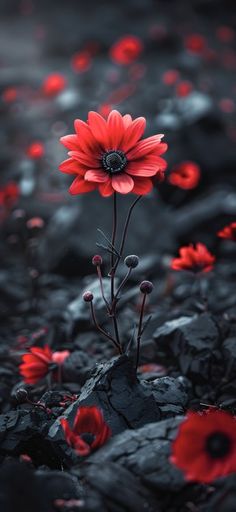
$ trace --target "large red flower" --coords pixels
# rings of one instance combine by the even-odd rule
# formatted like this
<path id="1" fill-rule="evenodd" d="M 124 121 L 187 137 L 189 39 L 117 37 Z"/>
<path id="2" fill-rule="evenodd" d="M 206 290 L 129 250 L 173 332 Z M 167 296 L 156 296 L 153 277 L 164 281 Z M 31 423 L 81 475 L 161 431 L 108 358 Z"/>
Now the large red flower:
<path id="1" fill-rule="evenodd" d="M 144 132 L 146 124 L 145 118 L 141 117 L 133 120 L 130 115 L 122 116 L 118 111 L 113 110 L 106 120 L 96 112 L 89 112 L 87 124 L 81 120 L 75 120 L 75 128 L 76 134 L 62 137 L 61 141 L 69 150 L 69 158 L 60 164 L 60 170 L 65 173 L 77 175 L 70 188 L 70 194 L 79 194 L 98 189 L 102 196 L 111 196 L 115 191 L 125 195 L 130 192 L 140 195 L 149 193 L 153 187 L 152 178 L 162 173 L 166 168 L 166 161 L 159 156 L 167 150 L 167 144 L 161 142 L 163 135 L 157 135 L 140 140 Z"/>
<path id="2" fill-rule="evenodd" d="M 61 425 L 63 429 L 67 443 L 73 448 L 78 455 L 83 456 L 87 455 L 104 444 L 108 440 L 111 435 L 111 431 L 109 427 L 105 422 L 103 416 L 102 411 L 95 406 L 91 406 L 89 407 L 85 406 L 79 408 L 74 421 L 72 430 L 68 422 L 65 418 L 61 418 Z"/>
<path id="3" fill-rule="evenodd" d="M 236 222 L 232 222 L 232 223 L 226 226 L 221 230 L 217 233 L 219 237 L 228 239 L 236 242 Z"/>
<path id="4" fill-rule="evenodd" d="M 219 477 L 227 475 L 236 471 L 236 419 L 226 412 L 218 410 L 211 411 L 201 414 L 194 412 L 189 412 L 185 421 L 181 424 L 176 438 L 172 446 L 172 453 L 170 460 L 180 468 L 185 474 L 186 480 L 204 483 L 209 483 Z"/>
<path id="5" fill-rule="evenodd" d="M 12 208 L 17 201 L 20 195 L 20 191 L 18 186 L 17 183 L 13 182 L 9 182 L 4 186 L 0 188 L 0 208 L 5 208 L 7 209 Z"/>
<path id="6" fill-rule="evenodd" d="M 185 190 L 194 189 L 198 185 L 201 175 L 200 169 L 198 165 L 194 162 L 190 161 L 185 161 L 174 167 L 169 176 L 168 180 L 172 185 L 176 186 Z"/>
<path id="7" fill-rule="evenodd" d="M 171 268 L 178 271 L 185 270 L 191 271 L 196 273 L 203 272 L 208 272 L 212 270 L 215 260 L 215 256 L 210 253 L 205 245 L 201 243 L 197 243 L 195 247 L 191 244 L 189 246 L 181 247 L 179 250 L 180 258 L 174 258 L 171 263 Z"/>
<path id="8" fill-rule="evenodd" d="M 62 364 L 69 355 L 70 354 L 67 350 L 53 353 L 49 347 L 45 346 L 44 348 L 38 347 L 32 347 L 29 353 L 22 355 L 22 363 L 19 368 L 21 374 L 26 384 L 34 384 L 43 378 L 48 374 L 50 370 L 57 370 L 57 366 Z"/>

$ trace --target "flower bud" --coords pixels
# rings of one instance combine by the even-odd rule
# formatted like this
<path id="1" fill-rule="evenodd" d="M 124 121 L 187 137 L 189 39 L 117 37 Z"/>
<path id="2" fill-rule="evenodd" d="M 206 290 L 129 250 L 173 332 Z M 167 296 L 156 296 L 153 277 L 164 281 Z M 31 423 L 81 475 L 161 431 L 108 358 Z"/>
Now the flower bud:
<path id="1" fill-rule="evenodd" d="M 25 388 L 20 388 L 17 390 L 16 391 L 14 395 L 16 400 L 20 403 L 25 403 L 27 401 L 28 397 L 28 393 Z"/>
<path id="2" fill-rule="evenodd" d="M 94 298 L 92 292 L 88 291 L 86 291 L 83 295 L 83 300 L 86 302 L 92 302 L 93 298 Z"/>
<path id="3" fill-rule="evenodd" d="M 142 281 L 140 285 L 140 291 L 145 294 L 150 294 L 153 290 L 153 286 L 152 282 L 145 280 L 146 281 Z"/>
<path id="4" fill-rule="evenodd" d="M 94 255 L 94 257 L 92 259 L 92 264 L 95 266 L 101 266 L 103 261 L 101 256 L 99 255 Z"/>
<path id="5" fill-rule="evenodd" d="M 139 262 L 139 257 L 136 255 L 128 255 L 125 259 L 124 261 L 125 265 L 129 268 L 134 268 L 138 266 Z"/>

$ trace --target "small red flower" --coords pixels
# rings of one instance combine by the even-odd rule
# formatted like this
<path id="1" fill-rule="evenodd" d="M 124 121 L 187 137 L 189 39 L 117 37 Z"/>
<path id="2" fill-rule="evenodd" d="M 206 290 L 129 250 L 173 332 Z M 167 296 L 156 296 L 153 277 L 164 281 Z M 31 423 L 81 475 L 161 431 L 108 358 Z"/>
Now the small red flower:
<path id="1" fill-rule="evenodd" d="M 153 188 L 152 178 L 163 174 L 166 168 L 166 161 L 160 157 L 167 149 L 167 144 L 161 142 L 163 135 L 157 135 L 141 140 L 147 121 L 142 117 L 132 120 L 130 115 L 122 116 L 118 111 L 113 110 L 106 120 L 96 112 L 89 112 L 87 124 L 81 120 L 75 120 L 75 135 L 69 135 L 61 138 L 61 142 L 69 149 L 69 158 L 60 164 L 60 170 L 65 173 L 77 175 L 70 188 L 70 194 L 79 194 L 98 189 L 102 196 L 111 196 L 115 191 L 125 195 L 130 192 L 140 195 L 148 194 Z"/>
<path id="2" fill-rule="evenodd" d="M 19 198 L 20 194 L 20 191 L 18 186 L 17 183 L 13 182 L 9 182 L 4 186 L 0 188 L 0 208 L 4 208 L 9 209 L 13 207 L 17 202 Z"/>
<path id="3" fill-rule="evenodd" d="M 175 84 L 179 78 L 179 73 L 177 70 L 173 69 L 170 69 L 165 72 L 164 72 L 162 76 L 162 80 L 164 84 L 170 86 Z"/>
<path id="4" fill-rule="evenodd" d="M 171 462 L 173 463 L 184 472 L 186 480 L 204 483 L 209 483 L 220 477 L 236 472 L 236 423 L 235 418 L 226 412 L 218 410 L 211 411 L 201 414 L 194 412 L 188 413 L 185 421 L 181 424 L 176 438 L 172 446 L 172 454 L 170 458 Z"/>
<path id="5" fill-rule="evenodd" d="M 56 366 L 53 368 L 54 365 L 61 365 L 64 361 L 70 354 L 67 350 L 53 353 L 49 347 L 45 346 L 44 348 L 38 347 L 32 347 L 29 353 L 22 355 L 22 363 L 19 368 L 21 374 L 23 378 L 25 383 L 30 384 L 35 384 L 40 380 L 45 377 L 52 368 L 56 371 Z"/>
<path id="6" fill-rule="evenodd" d="M 91 56 L 89 52 L 87 51 L 81 51 L 76 53 L 75 53 L 72 58 L 71 63 L 72 69 L 76 72 L 84 72 L 88 70 L 90 68 L 91 64 Z"/>
<path id="7" fill-rule="evenodd" d="M 2 96 L 3 101 L 7 103 L 11 103 L 15 101 L 17 98 L 18 93 L 16 88 L 14 87 L 8 87 L 3 91 Z"/>
<path id="8" fill-rule="evenodd" d="M 115 62 L 119 64 L 128 65 L 134 62 L 139 56 L 143 50 L 143 46 L 142 42 L 137 36 L 128 35 L 121 38 L 116 42 L 112 46 L 110 50 L 110 56 Z"/>
<path id="9" fill-rule="evenodd" d="M 41 158 L 44 154 L 45 150 L 44 149 L 44 145 L 39 141 L 33 141 L 28 147 L 26 152 L 28 157 L 32 159 L 33 160 L 37 160 Z"/>
<path id="10" fill-rule="evenodd" d="M 190 81 L 186 80 L 179 82 L 176 87 L 176 95 L 179 97 L 186 97 L 191 93 L 193 89 L 193 85 Z"/>
<path id="11" fill-rule="evenodd" d="M 208 272 L 212 270 L 215 261 L 215 257 L 210 253 L 205 245 L 201 243 L 197 243 L 195 247 L 191 244 L 189 246 L 181 247 L 179 251 L 180 257 L 178 258 L 174 258 L 171 263 L 171 268 L 178 271 L 187 270 L 195 273 L 204 272 Z"/>
<path id="12" fill-rule="evenodd" d="M 79 408 L 74 421 L 72 430 L 66 419 L 62 418 L 60 422 L 64 432 L 67 443 L 73 448 L 78 455 L 83 456 L 87 455 L 103 445 L 108 440 L 111 435 L 111 430 L 105 422 L 103 416 L 102 411 L 95 406 L 91 406 L 89 407 L 85 406 Z"/>
<path id="13" fill-rule="evenodd" d="M 185 38 L 184 45 L 185 43 L 185 48 L 190 52 L 198 55 L 204 53 L 202 52 L 206 49 L 207 45 L 205 37 L 200 34 L 196 33 L 195 34 L 191 34 Z"/>
<path id="14" fill-rule="evenodd" d="M 58 73 L 53 73 L 49 75 L 44 79 L 42 86 L 43 93 L 47 96 L 55 96 L 57 95 L 65 89 L 67 82 L 65 78 L 62 74 Z"/>
<path id="15" fill-rule="evenodd" d="M 170 174 L 168 178 L 169 183 L 173 185 L 181 188 L 186 190 L 190 189 L 194 189 L 198 184 L 201 176 L 200 168 L 195 162 L 189 161 L 185 161 L 174 167 Z"/>
<path id="16" fill-rule="evenodd" d="M 232 222 L 232 223 L 226 226 L 221 230 L 216 234 L 221 238 L 225 238 L 233 241 L 236 242 L 236 222 Z"/>

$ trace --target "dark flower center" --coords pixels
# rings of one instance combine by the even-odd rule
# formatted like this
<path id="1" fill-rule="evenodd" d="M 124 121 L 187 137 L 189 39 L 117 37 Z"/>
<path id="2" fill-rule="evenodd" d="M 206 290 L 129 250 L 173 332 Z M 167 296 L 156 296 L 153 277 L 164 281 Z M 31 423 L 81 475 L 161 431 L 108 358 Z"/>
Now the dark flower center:
<path id="1" fill-rule="evenodd" d="M 90 446 L 93 442 L 95 438 L 95 435 L 91 433 L 82 433 L 84 434 L 80 434 L 80 436 L 83 440 L 84 441 Z"/>
<path id="2" fill-rule="evenodd" d="M 230 451 L 231 445 L 231 441 L 229 437 L 225 434 L 221 432 L 216 432 L 208 436 L 208 437 L 206 441 L 206 449 L 211 458 L 216 459 L 225 457 Z"/>
<path id="3" fill-rule="evenodd" d="M 104 170 L 112 174 L 118 173 L 122 171 L 125 167 L 127 164 L 127 159 L 123 151 L 117 150 L 112 150 L 105 153 L 102 158 L 102 163 Z"/>

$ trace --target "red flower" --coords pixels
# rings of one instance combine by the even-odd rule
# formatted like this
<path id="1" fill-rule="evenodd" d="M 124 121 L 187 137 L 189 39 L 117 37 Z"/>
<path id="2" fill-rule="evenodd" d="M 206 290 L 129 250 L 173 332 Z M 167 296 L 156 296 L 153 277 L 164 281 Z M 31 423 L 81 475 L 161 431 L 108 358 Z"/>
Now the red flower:
<path id="1" fill-rule="evenodd" d="M 65 78 L 62 74 L 58 73 L 53 73 L 49 75 L 48 75 L 43 82 L 42 88 L 45 95 L 48 96 L 54 96 L 58 94 L 63 91 L 65 87 L 67 82 Z"/>
<path id="2" fill-rule="evenodd" d="M 111 430 L 105 422 L 101 410 L 94 406 L 89 407 L 85 406 L 79 408 L 74 421 L 72 430 L 66 419 L 62 418 L 60 422 L 64 432 L 67 443 L 73 448 L 78 455 L 83 456 L 87 455 L 91 452 L 102 446 L 107 441 L 111 435 Z"/>
<path id="3" fill-rule="evenodd" d="M 149 193 L 153 186 L 151 178 L 162 173 L 166 168 L 166 161 L 159 156 L 167 150 L 167 144 L 161 142 L 163 135 L 157 135 L 141 140 L 146 124 L 145 118 L 141 117 L 133 120 L 130 115 L 123 116 L 114 109 L 106 120 L 96 112 L 88 112 L 88 124 L 80 120 L 75 120 L 75 135 L 69 135 L 61 138 L 61 142 L 70 150 L 69 154 L 70 158 L 60 164 L 60 171 L 70 174 L 78 174 L 70 188 L 70 194 L 79 194 L 98 189 L 102 196 L 111 196 L 115 191 L 124 194 L 131 192 L 140 195 Z"/>
<path id="4" fill-rule="evenodd" d="M 201 35 L 196 33 L 197 34 L 192 34 L 186 37 L 184 42 L 186 48 L 189 52 L 200 55 L 206 48 L 207 44 L 205 37 Z"/>
<path id="5" fill-rule="evenodd" d="M 131 36 L 125 36 L 121 38 L 116 42 L 112 46 L 110 50 L 110 56 L 116 63 L 121 64 L 128 65 L 135 61 L 139 56 L 143 50 L 143 46 L 142 42 L 138 37 L 130 35 Z"/>
<path id="6" fill-rule="evenodd" d="M 41 142 L 37 141 L 33 142 L 28 146 L 28 147 L 26 152 L 28 157 L 34 160 L 40 159 L 44 154 L 44 146 Z"/>
<path id="7" fill-rule="evenodd" d="M 82 51 L 75 53 L 72 58 L 71 63 L 72 67 L 75 72 L 84 72 L 88 70 L 91 65 L 91 56 L 89 52 L 87 51 Z"/>
<path id="8" fill-rule="evenodd" d="M 179 78 L 179 73 L 177 70 L 173 69 L 170 69 L 165 72 L 164 72 L 162 76 L 162 80 L 164 84 L 170 86 L 175 84 Z"/>
<path id="9" fill-rule="evenodd" d="M 7 102 L 5 103 L 10 103 L 14 102 L 17 98 L 18 93 L 16 88 L 14 87 L 8 87 L 3 91 L 2 96 L 3 101 Z"/>
<path id="10" fill-rule="evenodd" d="M 232 222 L 232 223 L 226 226 L 221 230 L 216 234 L 219 236 L 219 237 L 228 239 L 236 242 L 236 222 Z"/>
<path id="11" fill-rule="evenodd" d="M 201 243 L 197 243 L 195 247 L 191 244 L 187 246 L 180 248 L 179 252 L 180 256 L 179 258 L 174 258 L 171 263 L 171 268 L 175 270 L 188 270 L 196 273 L 201 272 L 208 272 L 212 270 L 215 261 L 215 257 L 210 253 L 205 245 Z"/>
<path id="12" fill-rule="evenodd" d="M 67 350 L 53 353 L 49 347 L 45 346 L 44 348 L 36 347 L 32 347 L 29 353 L 22 355 L 22 363 L 19 368 L 21 374 L 26 384 L 34 384 L 46 376 L 51 369 L 56 370 L 56 365 L 61 365 L 64 361 L 70 354 Z"/>
<path id="13" fill-rule="evenodd" d="M 168 180 L 171 184 L 179 187 L 186 190 L 195 188 L 198 184 L 200 179 L 201 174 L 200 171 L 200 167 L 195 163 L 191 161 L 185 161 L 174 167 L 171 173 L 168 178 Z"/>
<path id="14" fill-rule="evenodd" d="M 179 97 L 186 97 L 192 92 L 193 88 L 193 86 L 191 82 L 186 80 L 178 83 L 176 87 L 176 95 Z"/>
<path id="15" fill-rule="evenodd" d="M 236 425 L 235 418 L 226 412 L 218 410 L 211 411 L 201 414 L 194 412 L 189 412 L 185 421 L 180 426 L 178 434 L 172 446 L 172 454 L 170 460 L 180 468 L 185 474 L 186 480 L 204 483 L 209 483 L 219 477 L 227 475 L 236 471 Z"/>
<path id="16" fill-rule="evenodd" d="M 13 181 L 8 183 L 4 186 L 0 188 L 0 207 L 10 209 L 8 208 L 12 208 L 19 198 L 20 192 L 19 188 L 17 184 L 17 183 L 13 182 Z"/>

